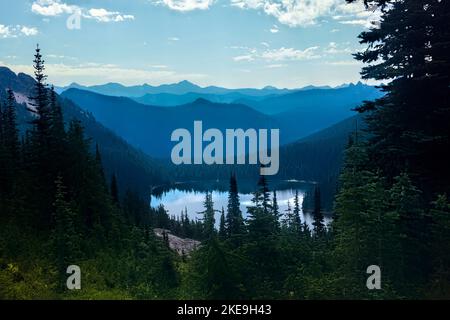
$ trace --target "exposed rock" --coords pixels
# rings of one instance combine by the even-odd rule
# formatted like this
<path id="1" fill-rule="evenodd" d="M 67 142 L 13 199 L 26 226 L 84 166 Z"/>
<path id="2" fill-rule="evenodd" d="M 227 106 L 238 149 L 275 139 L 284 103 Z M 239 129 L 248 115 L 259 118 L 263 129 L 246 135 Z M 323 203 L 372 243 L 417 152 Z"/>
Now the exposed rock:
<path id="1" fill-rule="evenodd" d="M 201 242 L 199 241 L 187 238 L 181 238 L 172 234 L 171 234 L 170 230 L 158 228 L 155 228 L 154 231 L 155 235 L 163 239 L 167 236 L 169 246 L 171 249 L 176 251 L 179 255 L 189 255 L 190 253 L 201 245 Z"/>

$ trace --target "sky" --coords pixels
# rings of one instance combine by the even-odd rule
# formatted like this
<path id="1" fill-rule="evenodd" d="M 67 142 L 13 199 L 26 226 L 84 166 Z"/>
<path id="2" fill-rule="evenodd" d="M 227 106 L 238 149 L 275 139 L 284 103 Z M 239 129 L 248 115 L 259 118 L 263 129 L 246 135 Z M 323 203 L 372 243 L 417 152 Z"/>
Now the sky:
<path id="1" fill-rule="evenodd" d="M 295 88 L 311 85 L 336 85 L 359 81 L 362 64 L 352 59 L 352 54 L 365 48 L 358 44 L 357 35 L 379 18 L 376 11 L 366 10 L 361 3 L 349 5 L 343 0 L 0 0 L 0 65 L 4 65 L 16 72 L 31 73 L 34 48 L 39 43 L 46 63 L 49 83 L 59 86 L 67 85 L 73 82 L 88 85 L 118 82 L 126 85 L 175 83 L 186 79 L 202 86 L 214 85 L 232 88 L 275 86 L 281 88 Z"/>

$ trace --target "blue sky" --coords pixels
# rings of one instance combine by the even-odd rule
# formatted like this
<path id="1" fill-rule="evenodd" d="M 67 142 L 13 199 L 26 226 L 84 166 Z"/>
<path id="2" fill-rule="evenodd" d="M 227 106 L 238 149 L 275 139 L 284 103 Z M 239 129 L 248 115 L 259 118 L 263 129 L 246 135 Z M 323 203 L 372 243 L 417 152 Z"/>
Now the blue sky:
<path id="1" fill-rule="evenodd" d="M 352 59 L 351 53 L 361 49 L 356 36 L 378 17 L 376 12 L 365 11 L 362 5 L 348 5 L 343 0 L 106 0 L 0 0 L 0 65 L 5 65 L 17 72 L 31 72 L 32 54 L 37 42 L 42 47 L 50 82 L 56 85 L 66 85 L 73 82 L 89 85 L 110 82 L 118 82 L 128 85 L 147 83 L 154 85 L 188 80 L 203 86 L 216 85 L 233 88 L 240 87 L 263 87 L 267 85 L 292 88 L 308 85 L 338 85 L 342 83 L 358 81 L 361 65 Z M 77 21 L 78 16 L 81 23 L 78 28 L 67 28 L 67 21 Z"/>

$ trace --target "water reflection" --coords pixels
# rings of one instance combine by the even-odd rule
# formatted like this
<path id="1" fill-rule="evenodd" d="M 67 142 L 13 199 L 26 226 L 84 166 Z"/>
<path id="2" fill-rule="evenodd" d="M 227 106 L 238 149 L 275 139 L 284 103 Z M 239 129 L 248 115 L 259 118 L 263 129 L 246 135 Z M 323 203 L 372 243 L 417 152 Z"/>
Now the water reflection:
<path id="1" fill-rule="evenodd" d="M 202 192 L 187 190 L 172 189 L 163 193 L 160 197 L 153 196 L 151 200 L 151 206 L 156 207 L 162 204 L 171 216 L 178 216 L 186 209 L 190 219 L 196 219 L 201 218 L 201 213 L 204 209 L 203 202 L 206 195 Z M 280 213 L 284 214 L 288 207 L 289 202 L 292 209 L 294 204 L 295 194 L 298 190 L 300 206 L 303 202 L 306 191 L 293 188 L 289 189 L 277 190 L 277 201 L 280 209 Z M 216 190 L 212 192 L 212 196 L 215 210 L 221 211 L 223 207 L 226 213 L 228 198 L 228 193 L 223 191 L 218 191 Z M 241 210 L 244 217 L 247 217 L 247 207 L 252 205 L 251 198 L 252 200 L 253 195 L 248 193 L 240 193 Z M 302 209 L 300 214 L 302 222 L 306 221 L 307 224 L 312 228 L 313 217 L 308 213 L 304 214 Z M 218 224 L 220 217 L 220 212 L 216 212 L 216 224 Z M 331 221 L 331 217 L 325 217 L 325 221 L 327 224 Z"/>

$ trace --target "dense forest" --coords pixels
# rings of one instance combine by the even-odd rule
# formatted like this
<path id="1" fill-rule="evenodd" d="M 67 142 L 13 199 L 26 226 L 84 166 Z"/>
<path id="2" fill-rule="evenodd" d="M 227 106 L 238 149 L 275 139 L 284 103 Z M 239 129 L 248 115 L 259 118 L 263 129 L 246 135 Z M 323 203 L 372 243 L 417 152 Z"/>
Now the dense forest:
<path id="1" fill-rule="evenodd" d="M 36 49 L 34 64 L 33 111 L 32 129 L 20 135 L 16 117 L 14 95 L 10 90 L 0 108 L 0 299 L 374 299 L 450 299 L 450 188 L 449 165 L 450 31 L 450 2 L 437 0 L 419 0 L 399 1 L 379 0 L 364 2 L 379 5 L 383 13 L 380 26 L 361 33 L 360 40 L 368 49 L 355 55 L 356 59 L 368 64 L 362 71 L 362 78 L 389 82 L 381 87 L 385 95 L 357 108 L 368 126 L 354 130 L 348 138 L 333 208 L 334 220 L 327 228 L 324 223 L 320 183 L 311 194 L 314 223 L 311 229 L 300 220 L 300 203 L 298 194 L 285 212 L 280 212 L 276 195 L 263 175 L 255 180 L 255 188 L 247 219 L 243 218 L 239 196 L 239 172 L 229 175 L 228 206 L 222 210 L 217 229 L 212 195 L 207 191 L 200 221 L 190 221 L 186 214 L 178 219 L 170 218 L 162 207 L 153 210 L 137 191 L 123 189 L 116 176 L 106 177 L 100 145 L 93 150 L 81 124 L 75 119 L 66 124 L 56 92 L 46 85 L 45 68 L 40 49 Z M 203 241 L 201 246 L 189 255 L 180 255 L 170 250 L 166 241 L 155 236 L 152 230 L 156 227 L 170 229 L 173 233 Z M 80 265 L 82 272 L 82 290 L 66 290 L 66 267 L 71 264 Z M 379 266 L 382 274 L 381 290 L 367 290 L 367 267 L 372 265 Z"/>

